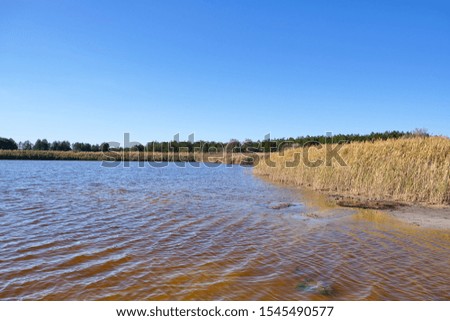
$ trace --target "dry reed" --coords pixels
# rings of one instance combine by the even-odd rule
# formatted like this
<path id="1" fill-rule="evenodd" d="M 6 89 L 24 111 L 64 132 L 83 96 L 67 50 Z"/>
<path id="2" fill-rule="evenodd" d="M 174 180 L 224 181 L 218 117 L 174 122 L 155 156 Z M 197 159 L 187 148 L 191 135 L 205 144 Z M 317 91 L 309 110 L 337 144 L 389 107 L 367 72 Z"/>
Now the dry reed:
<path id="1" fill-rule="evenodd" d="M 303 148 L 286 150 L 283 155 L 272 154 L 270 158 L 276 166 L 269 166 L 267 162 L 260 161 L 254 169 L 254 174 L 267 176 L 271 180 L 343 195 L 356 195 L 373 199 L 444 205 L 450 204 L 450 139 L 446 137 L 416 137 L 393 140 L 355 143 L 343 145 L 339 154 L 348 166 L 342 166 L 334 161 L 331 166 L 322 165 L 317 167 L 307 167 L 303 161 L 294 167 L 288 167 L 285 163 L 294 160 L 294 153 L 302 155 Z M 325 159 L 326 148 L 310 147 L 308 156 L 310 160 Z"/>
<path id="2" fill-rule="evenodd" d="M 0 150 L 0 159 L 25 160 L 72 160 L 95 161 L 149 161 L 162 162 L 171 161 L 194 162 L 206 162 L 231 164 L 251 165 L 251 159 L 244 155 L 239 153 L 172 153 L 150 152 L 124 151 L 96 152 L 53 151 L 29 150 Z"/>

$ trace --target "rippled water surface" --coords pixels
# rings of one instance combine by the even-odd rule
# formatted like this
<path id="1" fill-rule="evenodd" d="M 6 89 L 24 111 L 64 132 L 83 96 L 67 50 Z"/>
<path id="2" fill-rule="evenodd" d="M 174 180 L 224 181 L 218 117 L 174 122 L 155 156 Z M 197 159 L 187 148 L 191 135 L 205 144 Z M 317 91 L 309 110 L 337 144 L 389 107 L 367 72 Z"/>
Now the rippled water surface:
<path id="1" fill-rule="evenodd" d="M 450 281 L 448 271 L 450 264 L 450 235 L 448 231 L 434 231 L 401 224 L 380 213 L 365 211 L 351 213 L 337 209 L 326 218 L 318 218 L 316 214 L 324 209 L 310 207 L 308 198 L 291 189 L 273 185 L 253 176 L 250 168 L 220 166 L 214 168 L 171 165 L 163 168 L 138 168 L 137 163 L 131 163 L 129 168 L 102 168 L 98 162 L 20 161 L 0 161 L 0 299 L 7 300 L 222 300 L 289 300 L 322 299 L 326 300 L 395 299 L 429 300 L 450 299 Z M 291 207 L 283 208 L 282 203 L 291 203 Z"/>

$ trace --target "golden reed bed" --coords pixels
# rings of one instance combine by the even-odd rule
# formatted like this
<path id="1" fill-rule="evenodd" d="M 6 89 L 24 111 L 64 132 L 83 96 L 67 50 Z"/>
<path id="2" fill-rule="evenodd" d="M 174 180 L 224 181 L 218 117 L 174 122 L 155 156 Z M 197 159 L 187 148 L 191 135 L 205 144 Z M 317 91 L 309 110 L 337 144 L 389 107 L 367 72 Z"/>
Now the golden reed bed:
<path id="1" fill-rule="evenodd" d="M 240 153 L 222 152 L 224 153 L 172 153 L 150 152 L 124 151 L 96 152 L 53 151 L 29 150 L 0 150 L 0 159 L 8 160 L 71 160 L 94 161 L 150 161 L 161 162 L 165 161 L 200 162 L 205 162 L 229 164 L 252 165 L 255 157 L 252 158 Z M 250 154 L 256 156 L 258 154 Z"/>
<path id="2" fill-rule="evenodd" d="M 271 180 L 284 183 L 307 187 L 317 190 L 322 190 L 341 195 L 354 195 L 374 199 L 419 203 L 446 205 L 450 205 L 450 139 L 446 137 L 418 137 L 381 141 L 344 144 L 338 152 L 347 166 L 341 165 L 334 159 L 331 166 L 326 166 L 326 149 L 324 145 L 319 149 L 315 146 L 310 146 L 307 151 L 303 148 L 285 150 L 283 155 L 273 153 L 269 159 L 274 162 L 261 161 L 254 167 L 254 174 L 266 176 Z M 307 159 L 312 163 L 323 160 L 319 166 L 308 166 Z M 295 153 L 300 161 L 292 167 L 292 162 Z"/>

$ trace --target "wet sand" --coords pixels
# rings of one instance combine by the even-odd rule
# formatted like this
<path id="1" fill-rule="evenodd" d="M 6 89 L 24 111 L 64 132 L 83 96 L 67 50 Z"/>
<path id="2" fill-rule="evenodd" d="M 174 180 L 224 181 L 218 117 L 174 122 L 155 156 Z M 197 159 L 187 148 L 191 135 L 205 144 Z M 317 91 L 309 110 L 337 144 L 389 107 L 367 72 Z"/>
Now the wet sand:
<path id="1" fill-rule="evenodd" d="M 426 228 L 439 229 L 450 229 L 450 206 L 428 206 L 391 201 L 375 200 L 370 200 L 358 197 L 347 197 L 335 195 L 328 197 L 339 206 L 344 208 L 365 209 L 377 210 L 385 213 L 405 223 Z"/>
<path id="2" fill-rule="evenodd" d="M 281 183 L 270 180 L 266 177 L 258 175 L 259 178 L 272 184 L 282 187 L 288 187 L 296 189 L 303 195 L 304 203 L 310 208 L 315 209 L 304 215 L 309 218 L 329 218 L 344 217 L 354 215 L 364 210 L 369 210 L 376 215 L 381 215 L 390 217 L 398 221 L 414 226 L 433 229 L 446 230 L 450 230 L 450 205 L 434 205 L 418 204 L 386 200 L 369 199 L 359 195 L 344 195 L 336 194 L 327 190 L 313 190 L 303 187 L 287 183 Z"/>
<path id="3" fill-rule="evenodd" d="M 413 225 L 429 228 L 438 229 L 450 229 L 450 207 L 444 208 L 439 208 L 416 206 L 407 206 L 401 207 L 391 210 L 386 211 L 387 213 L 400 220 Z"/>
<path id="4" fill-rule="evenodd" d="M 304 197 L 305 204 L 312 210 L 305 214 L 305 216 L 312 219 L 316 218 L 320 219 L 352 216 L 364 210 L 369 210 L 376 215 L 382 215 L 409 225 L 426 228 L 444 230 L 450 230 L 450 206 L 429 206 L 391 201 L 383 200 L 372 200 L 357 196 L 347 196 L 332 194 L 321 191 L 315 191 L 295 186 L 276 183 L 274 185 L 283 186 L 288 186 L 298 189 Z"/>
<path id="5" fill-rule="evenodd" d="M 359 208 L 359 207 L 352 206 L 352 208 L 336 208 L 311 212 L 305 214 L 306 217 L 314 219 L 315 218 L 319 219 L 330 218 L 345 217 L 354 215 L 361 211 L 369 210 L 376 215 L 381 215 L 390 217 L 403 223 L 419 227 L 434 229 L 446 230 L 446 229 L 450 230 L 450 208 L 436 208 L 413 205 L 408 205 L 390 209 L 385 209 L 381 210 L 377 209 L 372 209 L 364 207 Z"/>

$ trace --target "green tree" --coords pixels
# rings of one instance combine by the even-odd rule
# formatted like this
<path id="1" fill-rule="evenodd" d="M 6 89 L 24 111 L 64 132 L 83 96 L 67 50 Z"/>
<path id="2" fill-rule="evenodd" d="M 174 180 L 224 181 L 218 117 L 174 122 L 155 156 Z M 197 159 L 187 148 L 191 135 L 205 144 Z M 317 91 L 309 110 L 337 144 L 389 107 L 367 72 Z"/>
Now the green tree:
<path id="1" fill-rule="evenodd" d="M 133 146 L 129 149 L 132 151 L 134 151 L 143 152 L 145 148 L 142 144 L 137 144 Z"/>
<path id="2" fill-rule="evenodd" d="M 37 139 L 37 140 L 34 145 L 33 149 L 36 150 L 48 150 L 50 149 L 50 145 L 46 139 L 40 140 L 42 139 Z"/>
<path id="3" fill-rule="evenodd" d="M 29 140 L 25 140 L 27 141 L 23 142 L 22 147 L 23 150 L 31 150 L 33 149 L 33 145 Z"/>
<path id="4" fill-rule="evenodd" d="M 101 151 L 105 152 L 109 151 L 110 146 L 109 144 L 104 142 L 104 144 L 103 142 L 100 146 Z"/>
<path id="5" fill-rule="evenodd" d="M 59 151 L 70 151 L 71 149 L 71 147 L 70 142 L 66 141 L 54 141 L 50 146 L 50 150 Z"/>
<path id="6" fill-rule="evenodd" d="M 11 150 L 17 150 L 18 148 L 18 146 L 16 142 L 11 138 L 7 139 L 8 138 L 1 138 L 0 136 L 0 149 Z"/>

